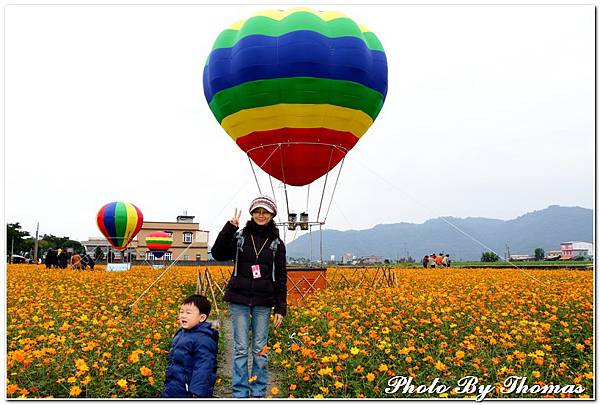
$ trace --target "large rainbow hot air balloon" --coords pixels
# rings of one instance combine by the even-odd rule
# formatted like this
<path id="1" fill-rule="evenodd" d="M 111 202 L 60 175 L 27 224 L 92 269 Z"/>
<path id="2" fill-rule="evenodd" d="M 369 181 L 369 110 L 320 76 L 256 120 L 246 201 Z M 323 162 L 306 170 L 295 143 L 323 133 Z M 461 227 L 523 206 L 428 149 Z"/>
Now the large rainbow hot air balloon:
<path id="1" fill-rule="evenodd" d="M 386 96 L 388 84 L 387 60 L 381 43 L 373 32 L 339 12 L 295 8 L 286 11 L 272 10 L 261 12 L 248 19 L 235 23 L 221 33 L 215 42 L 204 69 L 204 93 L 211 110 L 221 125 L 242 150 L 260 167 L 270 175 L 289 185 L 302 186 L 310 183 L 322 176 L 338 164 L 372 124 L 382 108 Z"/>
<path id="2" fill-rule="evenodd" d="M 143 216 L 141 211 L 134 204 L 126 202 L 112 202 L 103 206 L 99 211 L 97 215 L 97 223 L 100 230 L 112 246 L 116 249 L 121 251 L 125 249 L 137 234 L 142 226 L 143 222 Z"/>
<path id="3" fill-rule="evenodd" d="M 167 233 L 163 231 L 156 231 L 147 235 L 145 239 L 147 249 L 149 249 L 153 254 L 154 258 L 161 258 L 167 250 L 171 247 L 173 240 L 172 236 Z"/>

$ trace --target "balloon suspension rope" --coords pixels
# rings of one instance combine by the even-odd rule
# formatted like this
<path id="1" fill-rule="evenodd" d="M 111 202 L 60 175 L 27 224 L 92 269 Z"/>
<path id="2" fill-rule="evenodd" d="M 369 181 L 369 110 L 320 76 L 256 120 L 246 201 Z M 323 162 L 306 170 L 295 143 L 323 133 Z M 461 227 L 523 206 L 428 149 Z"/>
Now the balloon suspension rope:
<path id="1" fill-rule="evenodd" d="M 345 156 L 341 162 L 336 179 L 329 204 L 323 222 L 326 222 L 333 200 L 337 186 L 342 168 L 345 160 Z"/>
<path id="2" fill-rule="evenodd" d="M 500 255 L 487 245 L 460 228 L 443 217 L 440 217 L 441 220 L 485 249 L 497 255 L 502 260 L 522 272 L 526 275 L 539 283 L 550 287 L 550 285 L 538 279 L 530 274 L 522 268 L 516 265 L 510 261 L 503 258 Z M 358 160 L 357 160 L 361 165 L 377 177 L 378 177 L 394 189 L 409 197 L 414 202 L 424 207 L 432 213 L 435 212 L 428 205 L 411 195 L 404 190 L 392 183 Z"/>
<path id="3" fill-rule="evenodd" d="M 167 266 L 165 270 L 143 291 L 131 305 L 126 306 L 124 310 L 128 313 L 132 311 L 134 307 L 141 298 L 160 280 L 178 261 L 181 256 L 190 248 L 192 244 L 189 244 L 178 256 L 171 264 Z"/>
<path id="4" fill-rule="evenodd" d="M 331 163 L 334 149 L 332 146 L 328 164 L 322 192 L 317 216 L 317 222 L 319 222 L 319 219 L 322 205 L 326 188 L 327 185 L 328 175 L 331 168 Z"/>
<path id="5" fill-rule="evenodd" d="M 151 287 L 155 285 L 170 269 L 170 268 L 176 264 L 179 259 L 191 246 L 190 243 L 184 250 L 154 281 L 140 294 L 132 304 L 124 307 L 123 311 L 127 313 L 131 312 L 136 303 L 149 291 Z M 242 183 L 240 187 L 229 201 L 219 212 L 219 215 L 223 211 L 225 207 L 229 205 L 241 191 L 243 189 L 247 186 L 249 178 Z M 137 249 L 136 247 L 136 253 L 139 253 Z M 149 262 L 146 260 L 147 264 Z"/>

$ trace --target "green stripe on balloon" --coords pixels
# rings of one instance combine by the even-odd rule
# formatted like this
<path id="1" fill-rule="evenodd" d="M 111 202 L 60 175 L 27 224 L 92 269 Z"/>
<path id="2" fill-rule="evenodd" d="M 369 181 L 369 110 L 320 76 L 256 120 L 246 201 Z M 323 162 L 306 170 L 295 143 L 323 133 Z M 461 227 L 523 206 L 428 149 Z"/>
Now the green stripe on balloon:
<path id="1" fill-rule="evenodd" d="M 252 81 L 221 91 L 214 96 L 209 106 L 219 123 L 228 116 L 242 110 L 279 104 L 330 104 L 362 111 L 375 120 L 383 105 L 383 98 L 382 94 L 363 85 L 350 81 L 305 77 L 288 78 Z"/>
<path id="2" fill-rule="evenodd" d="M 245 21 L 240 30 L 227 29 L 222 32 L 217 39 L 212 49 L 227 48 L 234 46 L 240 39 L 252 35 L 262 35 L 276 37 L 298 30 L 310 30 L 331 38 L 343 37 L 350 36 L 362 39 L 370 50 L 384 51 L 382 44 L 374 33 L 370 32 L 362 32 L 357 24 L 351 18 L 340 18 L 328 21 L 324 21 L 319 17 L 312 13 L 304 12 L 296 12 L 279 21 L 263 16 L 258 16 L 252 17 Z"/>
<path id="3" fill-rule="evenodd" d="M 115 237 L 117 246 L 123 246 L 124 240 L 123 234 L 124 236 L 127 226 L 127 209 L 124 203 L 118 202 L 115 208 L 115 223 L 116 235 L 122 235 L 116 238 Z"/>

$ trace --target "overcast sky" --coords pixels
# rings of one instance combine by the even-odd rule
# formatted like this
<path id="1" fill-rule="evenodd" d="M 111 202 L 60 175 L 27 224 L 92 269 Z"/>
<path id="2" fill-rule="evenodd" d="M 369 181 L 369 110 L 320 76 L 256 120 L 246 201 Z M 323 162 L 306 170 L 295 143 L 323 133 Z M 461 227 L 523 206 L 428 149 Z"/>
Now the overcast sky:
<path id="1" fill-rule="evenodd" d="M 318 9 L 339 10 L 376 33 L 385 48 L 389 70 L 389 87 L 384 107 L 371 128 L 346 156 L 325 229 L 366 229 L 381 223 L 420 222 L 437 216 L 511 218 L 554 204 L 592 208 L 594 187 L 595 72 L 594 67 L 594 5 L 538 5 L 398 5 L 394 6 L 314 5 Z M 218 34 L 229 25 L 264 9 L 289 7 L 289 5 L 177 5 L 137 5 L 6 6 L 5 15 L 5 222 L 18 222 L 33 235 L 38 221 L 42 232 L 82 240 L 101 235 L 95 223 L 97 210 L 106 203 L 119 200 L 135 203 L 150 221 L 171 221 L 185 210 L 210 232 L 210 244 L 235 207 L 244 209 L 242 220 L 248 220 L 248 202 L 259 193 L 247 157 L 216 122 L 204 98 L 202 82 L 203 65 Z M 299 212 L 306 207 L 306 188 L 290 191 L 292 210 Z M 310 190 L 311 214 L 315 218 L 322 180 Z M 281 213 L 285 211 L 278 180 L 275 185 Z"/>

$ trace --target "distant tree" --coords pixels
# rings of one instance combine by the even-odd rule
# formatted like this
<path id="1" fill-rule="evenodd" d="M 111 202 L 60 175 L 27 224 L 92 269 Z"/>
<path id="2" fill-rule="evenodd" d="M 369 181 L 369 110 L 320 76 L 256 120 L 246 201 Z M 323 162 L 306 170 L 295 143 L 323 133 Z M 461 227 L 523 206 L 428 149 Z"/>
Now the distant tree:
<path id="1" fill-rule="evenodd" d="M 94 256 L 97 261 L 99 260 L 103 260 L 104 258 L 104 254 L 100 246 L 97 246 L 94 252 Z"/>
<path id="2" fill-rule="evenodd" d="M 80 242 L 72 240 L 67 237 L 59 237 L 49 234 L 51 235 L 44 234 L 41 239 L 47 242 L 49 247 L 56 249 L 61 248 L 66 249 L 71 248 L 75 251 L 82 253 L 84 249 Z"/>
<path id="3" fill-rule="evenodd" d="M 482 253 L 480 261 L 483 262 L 495 262 L 499 261 L 500 257 L 496 254 L 493 252 L 485 252 L 483 253 Z"/>
<path id="4" fill-rule="evenodd" d="M 11 246 L 14 250 L 14 253 L 17 254 L 24 252 L 28 252 L 30 249 L 31 241 L 28 241 L 28 238 L 30 238 L 30 234 L 26 231 L 22 231 L 20 225 L 17 221 L 16 223 L 7 223 L 7 235 L 6 233 L 7 250 L 6 251 L 9 256 L 11 253 Z"/>
<path id="5" fill-rule="evenodd" d="M 544 259 L 545 253 L 544 249 L 540 248 L 536 248 L 534 252 L 534 255 L 535 259 L 540 260 Z"/>

